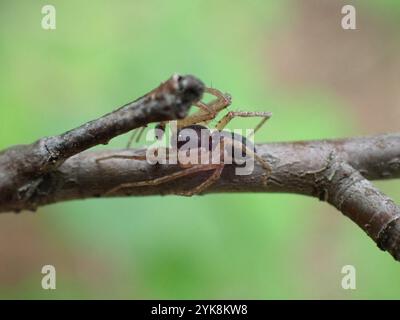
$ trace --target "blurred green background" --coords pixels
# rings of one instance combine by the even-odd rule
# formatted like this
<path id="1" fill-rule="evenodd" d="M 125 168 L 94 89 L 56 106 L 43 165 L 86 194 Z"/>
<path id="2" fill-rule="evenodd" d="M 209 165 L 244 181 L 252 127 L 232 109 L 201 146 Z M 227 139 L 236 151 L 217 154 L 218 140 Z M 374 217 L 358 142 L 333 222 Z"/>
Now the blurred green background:
<path id="1" fill-rule="evenodd" d="M 14 144 L 29 143 L 43 136 L 57 134 L 95 118 L 149 91 L 175 72 L 194 74 L 207 84 L 233 94 L 232 109 L 273 111 L 274 117 L 256 136 L 258 142 L 289 140 L 330 138 L 398 131 L 400 112 L 400 47 L 399 34 L 400 2 L 395 0 L 333 1 L 312 0 L 274 1 L 58 1 L 0 1 L 0 149 Z M 62 203 L 41 208 L 36 213 L 0 214 L 0 298 L 120 298 L 219 299 L 400 298 L 400 265 L 382 251 L 353 223 L 327 204 L 303 196 L 262 194 L 227 194 L 185 198 L 172 196 L 105 200 L 99 199 Z M 345 4 L 354 4 L 357 10 L 357 30 L 342 30 L 340 8 Z M 57 272 L 57 290 L 46 291 L 41 288 L 41 267 L 46 264 L 55 265 Z M 55 5 L 58 29 L 49 32 L 41 28 L 41 7 L 46 4 Z M 357 290 L 341 289 L 342 267 L 349 264 L 357 269 Z M 399 181 L 376 183 L 399 203 Z M 128 139 L 127 134 L 114 140 L 107 148 L 124 147 Z M 254 125 L 253 121 L 235 120 L 231 128 L 248 128 Z"/>

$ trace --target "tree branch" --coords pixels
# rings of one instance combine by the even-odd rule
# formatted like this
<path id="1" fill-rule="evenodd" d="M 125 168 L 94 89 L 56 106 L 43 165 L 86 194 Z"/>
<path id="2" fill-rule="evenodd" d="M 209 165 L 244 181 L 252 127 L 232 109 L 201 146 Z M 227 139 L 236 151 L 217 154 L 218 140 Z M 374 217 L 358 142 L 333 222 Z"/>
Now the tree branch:
<path id="1" fill-rule="evenodd" d="M 32 144 L 15 146 L 0 152 L 0 208 L 11 210 L 30 209 L 30 199 L 35 192 L 37 187 L 43 181 L 43 176 L 59 167 L 66 159 L 98 144 L 107 144 L 109 140 L 119 135 L 152 122 L 159 122 L 184 118 L 192 104 L 200 99 L 204 91 L 204 84 L 193 76 L 183 76 L 175 75 L 155 89 L 142 97 L 100 118 L 87 123 L 79 127 L 57 136 L 47 137 L 41 139 Z M 18 205 L 9 205 L 13 203 Z"/>
<path id="2" fill-rule="evenodd" d="M 112 137 L 148 123 L 184 117 L 191 104 L 200 98 L 203 92 L 203 85 L 193 77 L 183 77 L 174 77 L 147 95 L 101 118 L 59 136 L 42 139 L 31 145 L 13 147 L 0 153 L 0 212 L 27 210 L 33 210 L 40 206 L 63 201 L 103 196 L 109 190 L 123 183 L 148 180 L 170 174 L 182 169 L 175 165 L 151 165 L 144 161 L 112 159 L 96 163 L 96 159 L 115 154 L 135 155 L 144 150 L 113 150 L 90 152 L 80 152 L 94 145 L 107 142 Z M 384 250 L 388 251 L 396 260 L 400 261 L 400 208 L 390 199 L 373 186 L 369 180 L 400 178 L 400 133 L 367 137 L 333 140 L 270 143 L 257 146 L 257 153 L 272 166 L 272 174 L 266 185 L 263 176 L 265 170 L 257 165 L 249 175 L 236 175 L 234 165 L 226 165 L 220 179 L 204 193 L 239 192 L 280 192 L 308 195 L 330 203 L 356 223 Z M 122 189 L 112 196 L 136 196 L 173 194 L 195 187 L 211 173 L 204 172 L 160 185 Z"/>

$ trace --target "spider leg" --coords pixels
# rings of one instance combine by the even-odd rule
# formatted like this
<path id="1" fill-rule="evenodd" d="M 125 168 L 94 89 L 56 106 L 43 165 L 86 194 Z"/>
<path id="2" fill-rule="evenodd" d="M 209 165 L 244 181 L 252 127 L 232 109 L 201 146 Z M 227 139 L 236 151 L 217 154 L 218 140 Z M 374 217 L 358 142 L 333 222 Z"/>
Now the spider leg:
<path id="1" fill-rule="evenodd" d="M 126 147 L 128 149 L 130 148 L 133 142 L 133 141 L 139 130 L 138 129 L 134 129 L 131 134 L 130 136 L 127 144 Z"/>
<path id="2" fill-rule="evenodd" d="M 248 137 L 251 137 L 257 130 L 261 128 L 264 124 L 273 114 L 269 112 L 244 112 L 238 111 L 236 112 L 229 112 L 217 123 L 216 128 L 218 131 L 222 131 L 225 127 L 233 118 L 238 117 L 260 117 L 262 118 L 261 122 L 257 125 L 253 131 Z M 272 171 L 271 167 L 266 160 L 261 157 L 253 150 L 249 148 L 241 142 L 236 140 L 231 142 L 233 148 L 237 148 L 238 143 L 242 146 L 239 146 L 246 154 L 252 157 L 264 168 L 266 172 L 265 180 L 265 184 Z"/>
<path id="3" fill-rule="evenodd" d="M 147 126 L 144 126 L 133 130 L 131 135 L 128 141 L 126 148 L 129 149 L 131 146 L 136 136 L 137 136 L 135 143 L 138 143 Z"/>
<path id="4" fill-rule="evenodd" d="M 224 160 L 224 140 L 222 137 L 220 140 L 220 156 L 219 161 L 221 161 L 217 164 L 214 164 L 215 168 L 215 169 L 211 176 L 210 176 L 203 182 L 199 185 L 192 189 L 187 191 L 183 191 L 177 194 L 185 196 L 191 196 L 195 194 L 198 194 L 202 192 L 218 180 L 220 177 L 225 165 Z"/>
<path id="5" fill-rule="evenodd" d="M 266 122 L 268 120 L 271 118 L 272 114 L 271 112 L 265 112 L 266 114 L 256 127 L 254 129 L 252 133 L 247 136 L 247 138 L 252 137 Z"/>
<path id="6" fill-rule="evenodd" d="M 244 151 L 245 149 L 246 154 L 251 156 L 263 167 L 266 172 L 266 174 L 264 177 L 264 184 L 266 185 L 269 177 L 272 173 L 272 169 L 268 162 L 260 156 L 255 152 L 244 145 L 243 144 Z"/>
<path id="7" fill-rule="evenodd" d="M 180 128 L 203 122 L 206 123 L 214 119 L 217 115 L 219 111 L 226 107 L 230 105 L 231 101 L 231 97 L 227 94 L 223 94 L 219 91 L 215 89 L 207 88 L 206 87 L 205 91 L 217 97 L 217 99 L 207 104 L 201 101 L 196 102 L 194 105 L 200 109 L 195 113 L 183 119 L 177 121 L 177 127 Z M 166 122 L 161 122 L 155 127 L 165 130 Z"/>
<path id="8" fill-rule="evenodd" d="M 196 105 L 201 109 L 193 114 L 188 116 L 183 119 L 178 121 L 178 128 L 186 127 L 194 124 L 203 123 L 207 124 L 207 123 L 215 118 L 220 111 L 228 107 L 231 103 L 231 96 L 228 94 L 224 94 L 216 89 L 210 88 L 206 88 L 205 92 L 210 94 L 216 97 L 216 99 L 206 104 L 202 102 L 198 102 Z"/>
<path id="9" fill-rule="evenodd" d="M 223 130 L 226 126 L 233 118 L 238 117 L 259 117 L 263 118 L 260 123 L 256 126 L 253 132 L 250 136 L 254 134 L 254 132 L 258 130 L 272 115 L 272 113 L 268 112 L 257 111 L 251 112 L 235 111 L 231 111 L 226 114 L 217 124 L 215 128 L 219 131 Z"/>
<path id="10" fill-rule="evenodd" d="M 146 126 L 142 127 L 141 127 L 135 142 L 137 143 L 141 140 L 140 139 L 142 136 L 145 130 Z"/>
<path id="11" fill-rule="evenodd" d="M 95 159 L 96 163 L 98 163 L 102 161 L 113 159 L 122 159 L 133 160 L 137 160 L 141 161 L 146 160 L 146 155 L 111 155 L 109 156 L 103 157 Z"/>
<path id="12" fill-rule="evenodd" d="M 210 121 L 214 119 L 220 111 L 228 107 L 231 103 L 231 96 L 228 94 L 224 94 L 220 91 L 216 89 L 212 88 L 206 88 L 204 92 L 211 94 L 217 98 L 207 104 L 199 101 L 193 105 L 197 106 L 200 110 L 193 114 L 188 116 L 184 119 L 178 120 L 177 126 L 180 128 L 203 122 L 206 124 Z M 139 141 L 144 131 L 145 127 L 141 127 L 133 131 L 129 139 L 127 144 L 127 148 L 130 148 L 136 136 L 137 136 L 135 142 Z M 156 126 L 165 129 L 166 122 L 161 122 Z"/>
<path id="13" fill-rule="evenodd" d="M 131 160 L 146 161 L 148 160 L 147 155 L 148 152 L 144 153 L 146 154 L 137 155 L 133 155 L 119 154 L 121 155 L 116 154 L 95 159 L 96 163 L 98 163 L 102 161 L 113 159 L 122 159 Z M 155 155 L 165 154 L 168 159 L 171 151 L 172 154 L 175 150 L 172 148 L 158 147 L 154 149 L 147 149 L 147 150 L 152 150 L 151 154 L 152 153 Z"/>
<path id="14" fill-rule="evenodd" d="M 246 155 L 254 158 L 254 160 L 258 162 L 263 168 L 266 172 L 265 176 L 264 177 L 264 184 L 267 184 L 267 181 L 272 172 L 272 169 L 268 162 L 260 156 L 253 150 L 248 147 L 240 141 L 231 139 L 224 137 L 225 146 L 226 145 L 231 146 L 235 149 L 240 149 L 240 150 L 245 152 Z"/>
<path id="15" fill-rule="evenodd" d="M 199 172 L 215 169 L 217 165 L 208 164 L 210 165 L 196 165 L 186 169 L 158 178 L 152 180 L 148 180 L 135 182 L 124 183 L 117 186 L 106 192 L 105 195 L 108 195 L 116 192 L 122 189 L 135 187 L 142 186 L 154 186 L 171 181 L 178 179 L 185 176 Z"/>
<path id="16" fill-rule="evenodd" d="M 217 181 L 220 177 L 224 167 L 224 163 L 220 163 L 222 164 L 217 165 L 214 171 L 210 177 L 199 185 L 192 189 L 187 191 L 183 191 L 176 194 L 178 194 L 184 196 L 192 196 L 196 194 L 198 194 L 202 192 L 211 185 Z"/>
<path id="17" fill-rule="evenodd" d="M 214 111 L 218 112 L 224 109 L 230 105 L 231 103 L 232 98 L 229 94 L 225 93 L 225 94 L 218 90 L 213 88 L 207 88 L 206 87 L 205 92 L 212 95 L 216 97 L 216 100 L 210 102 L 209 105 Z"/>
<path id="18" fill-rule="evenodd" d="M 215 118 L 216 114 L 216 111 L 214 110 L 209 106 L 207 104 L 200 101 L 194 104 L 202 111 L 211 115 Z"/>
<path id="19" fill-rule="evenodd" d="M 255 159 L 264 169 L 267 173 L 267 178 L 271 175 L 272 171 L 272 169 L 268 162 L 266 161 L 255 152 L 249 148 L 245 146 L 244 145 L 244 149 L 247 155 L 249 155 Z"/>

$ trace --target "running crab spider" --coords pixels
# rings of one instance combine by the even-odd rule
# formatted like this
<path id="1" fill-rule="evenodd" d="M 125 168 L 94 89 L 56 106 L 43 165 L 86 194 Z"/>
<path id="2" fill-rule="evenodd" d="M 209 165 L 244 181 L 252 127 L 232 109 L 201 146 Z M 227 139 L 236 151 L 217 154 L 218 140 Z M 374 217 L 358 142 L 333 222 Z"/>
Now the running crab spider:
<path id="1" fill-rule="evenodd" d="M 176 193 L 179 195 L 190 196 L 201 193 L 219 179 L 226 164 L 238 164 L 231 155 L 239 152 L 247 158 L 250 157 L 261 165 L 265 171 L 264 178 L 265 184 L 271 173 L 271 167 L 264 159 L 257 154 L 255 146 L 244 137 L 236 133 L 229 132 L 223 130 L 230 121 L 236 117 L 262 117 L 261 121 L 247 138 L 254 134 L 273 115 L 269 112 L 252 112 L 232 111 L 227 113 L 215 126 L 215 131 L 211 131 L 206 125 L 217 116 L 216 115 L 231 104 L 231 98 L 228 94 L 224 94 L 215 89 L 208 88 L 204 91 L 215 96 L 216 100 L 206 103 L 200 101 L 195 104 L 200 110 L 195 113 L 177 121 L 176 132 L 173 132 L 171 139 L 171 144 L 177 147 L 167 148 L 158 148 L 155 152 L 164 151 L 167 158 L 174 151 L 178 153 L 188 151 L 184 149 L 187 142 L 187 138 L 195 140 L 195 147 L 191 150 L 196 156 L 194 161 L 184 162 L 178 160 L 178 164 L 182 170 L 173 173 L 168 175 L 150 180 L 124 183 L 117 186 L 106 192 L 106 195 L 115 193 L 119 190 L 142 186 L 153 186 L 158 185 L 201 172 L 212 171 L 212 174 L 208 178 L 193 189 Z M 96 162 L 104 161 L 110 159 L 126 159 L 144 161 L 148 160 L 147 155 L 113 155 L 106 157 L 96 159 Z M 201 155 L 206 150 L 207 157 L 211 157 L 205 163 L 200 160 Z M 205 133 L 209 143 L 205 149 L 201 143 Z M 158 123 L 157 128 L 164 132 L 166 123 Z M 218 161 L 214 162 L 215 150 L 218 155 Z M 145 128 L 141 128 L 139 134 L 139 138 Z M 160 139 L 161 135 L 156 137 Z M 189 130 L 190 134 L 186 134 Z"/>

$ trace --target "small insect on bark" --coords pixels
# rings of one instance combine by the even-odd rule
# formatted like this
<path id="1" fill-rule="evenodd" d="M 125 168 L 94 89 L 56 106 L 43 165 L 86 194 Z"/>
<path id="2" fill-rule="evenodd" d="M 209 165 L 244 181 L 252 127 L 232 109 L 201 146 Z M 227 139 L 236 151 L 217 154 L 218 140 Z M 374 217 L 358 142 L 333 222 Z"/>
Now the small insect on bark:
<path id="1" fill-rule="evenodd" d="M 212 88 L 206 88 L 205 92 L 213 95 L 216 99 L 208 103 L 199 101 L 194 105 L 200 109 L 191 115 L 177 121 L 177 126 L 171 137 L 171 147 L 167 148 L 157 147 L 156 152 L 165 152 L 167 158 L 173 154 L 178 154 L 177 163 L 182 170 L 150 180 L 123 183 L 107 191 L 105 195 L 112 195 L 123 189 L 128 189 L 136 187 L 155 186 L 198 173 L 210 171 L 212 172 L 204 182 L 189 190 L 179 191 L 174 194 L 189 196 L 201 193 L 213 184 L 219 179 L 226 164 L 240 165 L 234 155 L 239 153 L 246 158 L 257 162 L 265 171 L 264 180 L 265 184 L 271 174 L 271 168 L 266 160 L 257 154 L 256 147 L 247 139 L 261 128 L 272 115 L 270 112 L 256 112 L 230 111 L 218 121 L 213 130 L 206 126 L 223 110 L 231 105 L 231 96 Z M 236 117 L 258 117 L 262 119 L 247 138 L 239 134 L 224 130 L 227 124 Z M 142 155 L 113 155 L 96 159 L 96 163 L 112 159 L 127 159 L 143 161 L 147 161 L 147 153 Z M 182 161 L 180 155 L 189 151 L 197 156 L 191 161 Z M 160 133 L 164 133 L 167 123 L 159 123 L 156 127 Z M 137 140 L 139 140 L 145 128 L 138 128 L 139 135 Z M 156 139 L 161 139 L 164 134 L 159 134 Z M 129 147 L 133 140 L 132 136 L 129 141 Z M 204 162 L 204 155 L 209 158 Z M 208 140 L 207 145 L 202 143 Z"/>

